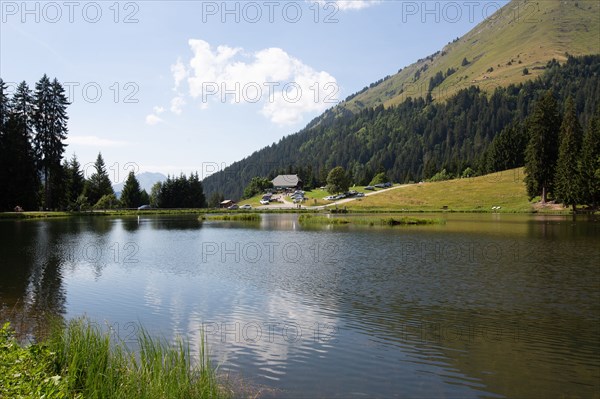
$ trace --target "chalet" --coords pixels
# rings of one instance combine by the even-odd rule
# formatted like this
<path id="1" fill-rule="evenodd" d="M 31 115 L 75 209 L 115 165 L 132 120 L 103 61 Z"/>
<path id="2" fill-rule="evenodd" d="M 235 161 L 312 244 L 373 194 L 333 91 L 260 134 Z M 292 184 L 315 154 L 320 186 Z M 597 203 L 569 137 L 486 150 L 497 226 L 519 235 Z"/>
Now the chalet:
<path id="1" fill-rule="evenodd" d="M 273 179 L 272 181 L 274 188 L 279 190 L 294 189 L 302 189 L 303 183 L 300 178 L 296 175 L 280 175 Z"/>
<path id="2" fill-rule="evenodd" d="M 220 203 L 220 208 L 227 208 L 235 204 L 235 202 L 231 200 L 225 200 Z"/>

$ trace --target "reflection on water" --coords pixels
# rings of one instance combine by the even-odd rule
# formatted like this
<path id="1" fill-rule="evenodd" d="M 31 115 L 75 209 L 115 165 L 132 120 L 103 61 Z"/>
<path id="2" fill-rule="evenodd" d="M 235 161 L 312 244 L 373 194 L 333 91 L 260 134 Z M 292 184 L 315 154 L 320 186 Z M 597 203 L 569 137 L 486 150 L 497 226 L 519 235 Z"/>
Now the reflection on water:
<path id="1" fill-rule="evenodd" d="M 201 222 L 195 217 L 88 218 L 41 221 L 0 221 L 0 304 L 20 317 L 28 333 L 39 334 L 43 326 L 39 316 L 42 311 L 69 318 L 86 314 L 127 341 L 134 339 L 138 320 L 153 332 L 172 337 L 185 336 L 197 347 L 203 331 L 213 356 L 223 369 L 242 376 L 246 381 L 277 389 L 265 395 L 296 397 L 400 396 L 421 397 L 592 397 L 600 395 L 600 272 L 598 268 L 600 227 L 598 220 L 555 216 L 492 215 L 445 215 L 446 225 L 374 228 L 365 226 L 301 227 L 295 215 L 264 215 L 259 223 Z"/>

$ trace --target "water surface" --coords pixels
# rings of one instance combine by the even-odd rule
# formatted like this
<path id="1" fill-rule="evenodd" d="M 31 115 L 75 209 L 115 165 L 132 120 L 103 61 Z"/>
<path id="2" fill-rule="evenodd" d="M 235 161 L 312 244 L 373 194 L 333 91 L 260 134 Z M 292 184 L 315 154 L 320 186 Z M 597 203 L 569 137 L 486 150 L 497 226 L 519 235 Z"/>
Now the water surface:
<path id="1" fill-rule="evenodd" d="M 133 340 L 139 321 L 153 333 L 171 338 L 183 335 L 196 347 L 204 330 L 213 360 L 232 376 L 240 376 L 245 385 L 262 388 L 265 397 L 423 397 L 490 398 L 513 397 L 600 397 L 600 223 L 595 219 L 558 216 L 448 214 L 446 225 L 394 227 L 336 226 L 299 226 L 296 215 L 264 215 L 261 223 L 201 222 L 194 217 L 75 218 L 56 220 L 0 221 L 0 305 L 20 328 L 37 335 L 45 328 L 40 315 L 47 312 L 69 318 L 86 315 L 128 342 Z"/>

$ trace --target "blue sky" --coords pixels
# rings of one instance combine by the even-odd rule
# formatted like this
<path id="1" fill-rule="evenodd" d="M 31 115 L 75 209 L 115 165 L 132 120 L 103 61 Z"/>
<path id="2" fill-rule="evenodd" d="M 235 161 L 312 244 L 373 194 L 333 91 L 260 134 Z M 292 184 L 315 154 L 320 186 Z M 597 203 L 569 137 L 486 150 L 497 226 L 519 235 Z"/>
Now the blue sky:
<path id="1" fill-rule="evenodd" d="M 299 130 L 326 109 L 367 85 L 440 49 L 451 40 L 467 32 L 507 2 L 503 1 L 428 2 L 367 0 L 320 2 L 299 0 L 243 2 L 229 1 L 105 1 L 39 2 L 1 1 L 0 75 L 12 90 L 16 82 L 26 80 L 32 88 L 44 73 L 61 81 L 70 95 L 67 158 L 75 152 L 83 165 L 93 162 L 101 150 L 115 183 L 125 180 L 128 169 L 175 174 L 197 171 L 203 176 L 243 158 L 257 150 Z"/>

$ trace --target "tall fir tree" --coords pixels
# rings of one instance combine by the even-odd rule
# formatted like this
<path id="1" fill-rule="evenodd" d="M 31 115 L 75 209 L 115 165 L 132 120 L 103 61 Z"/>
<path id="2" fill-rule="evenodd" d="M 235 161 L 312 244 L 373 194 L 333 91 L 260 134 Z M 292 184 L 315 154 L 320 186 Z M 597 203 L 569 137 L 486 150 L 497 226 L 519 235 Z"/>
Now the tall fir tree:
<path id="1" fill-rule="evenodd" d="M 79 197 L 83 193 L 85 184 L 85 178 L 76 154 L 74 154 L 69 161 L 65 163 L 65 198 L 68 206 L 71 210 L 77 208 L 76 204 Z"/>
<path id="2" fill-rule="evenodd" d="M 113 188 L 102 157 L 100 152 L 94 165 L 95 171 L 86 182 L 84 192 L 91 205 L 95 205 L 104 195 L 114 194 Z"/>
<path id="3" fill-rule="evenodd" d="M 530 198 L 540 195 L 542 203 L 546 202 L 548 198 L 548 194 L 552 192 L 558 154 L 558 132 L 561 124 L 557 104 L 552 91 L 547 91 L 536 103 L 532 115 L 528 122 L 529 141 L 527 145 L 525 156 L 525 171 L 526 175 L 525 180 L 528 194 Z"/>
<path id="4" fill-rule="evenodd" d="M 126 208 L 136 208 L 142 205 L 141 200 L 141 194 L 139 182 L 135 176 L 133 171 L 130 171 L 126 180 L 120 197 L 121 205 Z"/>
<path id="5" fill-rule="evenodd" d="M 5 131 L 9 116 L 10 111 L 8 94 L 7 93 L 7 87 L 4 81 L 0 77 L 0 140 L 2 135 Z"/>
<path id="6" fill-rule="evenodd" d="M 25 209 L 37 209 L 37 196 L 39 181 L 36 169 L 34 152 L 31 144 L 33 108 L 31 92 L 26 82 L 22 82 L 18 86 L 10 102 L 5 102 L 4 107 L 8 115 L 4 122 L 3 132 L 0 138 L 0 179 L 2 186 L 2 201 L 0 207 L 5 210 L 12 210 L 15 206 L 20 206 Z"/>
<path id="7" fill-rule="evenodd" d="M 66 113 L 68 102 L 61 84 L 55 79 L 51 82 L 45 73 L 42 78 L 36 84 L 34 98 L 35 111 L 34 116 L 35 135 L 34 144 L 40 172 L 42 173 L 44 186 L 44 207 L 52 210 L 60 194 L 59 186 L 62 180 L 60 175 L 62 171 L 61 166 L 62 157 L 66 146 L 64 142 L 68 131 L 67 126 L 68 117 Z"/>
<path id="8" fill-rule="evenodd" d="M 600 106 L 597 111 L 590 121 L 583 138 L 580 168 L 581 168 L 582 188 L 582 202 L 596 208 L 600 207 Z"/>
<path id="9" fill-rule="evenodd" d="M 0 165 L 5 157 L 6 151 L 4 142 L 6 135 L 6 131 L 8 124 L 9 112 L 10 108 L 9 103 L 9 99 L 6 91 L 7 87 L 3 80 L 0 77 Z M 6 187 L 7 175 L 1 164 L 0 166 L 0 187 Z M 0 190 L 0 206 L 3 210 L 4 203 L 8 200 L 6 190 Z"/>
<path id="10" fill-rule="evenodd" d="M 582 130 L 578 120 L 573 99 L 569 97 L 566 103 L 565 112 L 560 129 L 560 144 L 556 170 L 555 185 L 556 198 L 564 204 L 572 207 L 574 214 L 576 211 L 576 205 L 582 200 L 582 181 L 580 173 L 580 153 L 582 138 Z"/>

